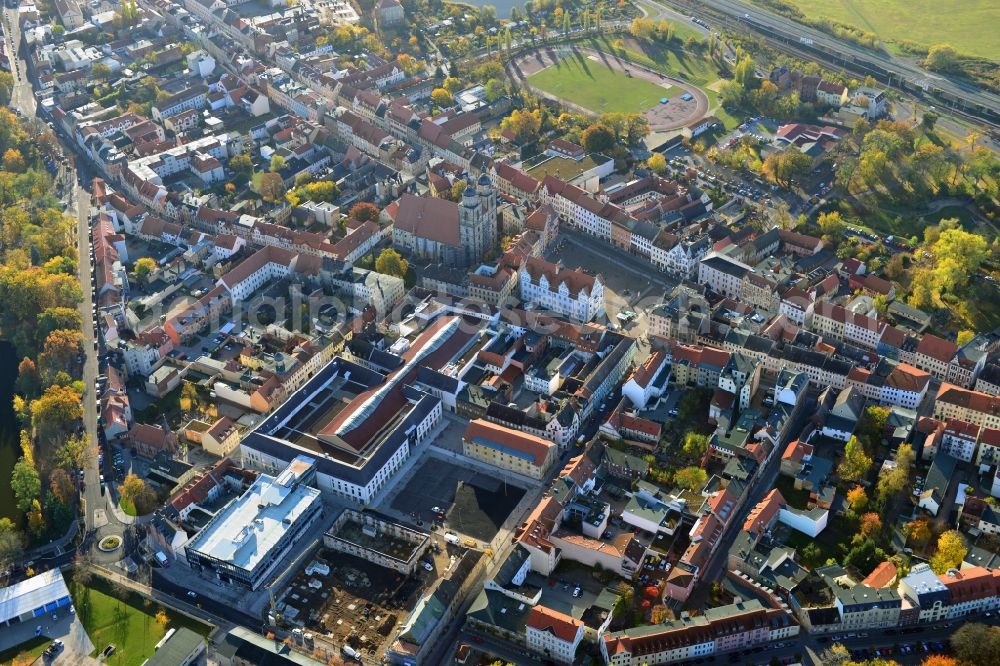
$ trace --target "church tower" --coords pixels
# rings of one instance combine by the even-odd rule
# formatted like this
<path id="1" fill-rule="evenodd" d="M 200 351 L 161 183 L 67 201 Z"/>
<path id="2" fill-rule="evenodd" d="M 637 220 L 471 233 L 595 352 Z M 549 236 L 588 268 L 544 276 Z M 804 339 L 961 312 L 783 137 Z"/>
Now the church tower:
<path id="1" fill-rule="evenodd" d="M 488 175 L 482 174 L 475 186 L 469 178 L 459 208 L 459 237 L 465 256 L 464 264 L 470 266 L 481 261 L 484 255 L 496 247 L 497 239 L 496 194 Z"/>

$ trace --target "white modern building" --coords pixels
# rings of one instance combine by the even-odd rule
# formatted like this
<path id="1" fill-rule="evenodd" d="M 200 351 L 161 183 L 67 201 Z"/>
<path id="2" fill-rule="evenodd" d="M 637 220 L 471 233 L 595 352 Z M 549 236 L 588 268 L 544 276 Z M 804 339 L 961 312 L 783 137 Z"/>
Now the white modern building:
<path id="1" fill-rule="evenodd" d="M 262 473 L 244 494 L 228 503 L 185 547 L 187 561 L 193 569 L 212 575 L 225 584 L 234 584 L 256 589 L 266 582 L 292 548 L 322 515 L 322 503 L 319 490 L 314 487 L 316 472 L 315 459 L 298 455 L 277 477 Z"/>

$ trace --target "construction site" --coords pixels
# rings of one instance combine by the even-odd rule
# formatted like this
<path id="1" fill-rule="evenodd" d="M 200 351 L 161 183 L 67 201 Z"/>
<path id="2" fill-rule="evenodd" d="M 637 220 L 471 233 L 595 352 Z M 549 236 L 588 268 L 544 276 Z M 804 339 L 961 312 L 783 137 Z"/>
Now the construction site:
<path id="1" fill-rule="evenodd" d="M 340 663 L 337 659 L 352 653 L 364 664 L 380 664 L 389 644 L 389 639 L 398 624 L 404 622 L 422 594 L 435 582 L 440 573 L 450 569 L 454 555 L 449 555 L 448 549 L 457 550 L 436 539 L 423 555 L 420 566 L 408 575 L 345 552 L 322 547 L 317 550 L 312 559 L 291 581 L 276 599 L 275 608 L 279 625 L 290 629 L 297 648 L 331 663 Z"/>

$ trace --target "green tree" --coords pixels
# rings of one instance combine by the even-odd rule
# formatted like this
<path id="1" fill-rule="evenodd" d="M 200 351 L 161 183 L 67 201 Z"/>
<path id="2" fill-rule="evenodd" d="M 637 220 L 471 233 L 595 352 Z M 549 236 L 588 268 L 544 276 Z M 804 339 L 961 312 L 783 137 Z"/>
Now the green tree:
<path id="1" fill-rule="evenodd" d="M 909 486 L 910 471 L 915 457 L 910 444 L 901 444 L 897 450 L 896 459 L 896 467 L 888 472 L 880 474 L 877 486 L 878 503 L 885 507 L 889 499 L 897 495 Z"/>
<path id="2" fill-rule="evenodd" d="M 41 490 L 41 484 L 37 469 L 31 461 L 22 456 L 14 465 L 10 482 L 15 496 L 17 506 L 21 511 L 28 512 L 32 507 L 32 502 L 39 498 Z"/>
<path id="3" fill-rule="evenodd" d="M 83 469 L 89 464 L 95 454 L 95 449 L 89 442 L 85 434 L 80 436 L 71 436 L 55 450 L 54 461 L 57 466 L 68 471 Z"/>
<path id="4" fill-rule="evenodd" d="M 867 473 L 871 466 L 873 461 L 866 453 L 863 445 L 857 436 L 852 436 L 845 446 L 844 454 L 843 458 L 838 467 L 838 473 L 841 478 L 847 481 L 856 481 L 862 478 Z"/>
<path id="5" fill-rule="evenodd" d="M 362 222 L 378 219 L 380 212 L 378 208 L 373 204 L 369 202 L 363 202 L 353 205 L 349 212 L 349 218 Z"/>
<path id="6" fill-rule="evenodd" d="M 928 110 L 923 113 L 921 120 L 921 125 L 926 131 L 931 132 L 933 131 L 939 116 L 937 113 Z"/>
<path id="7" fill-rule="evenodd" d="M 632 35 L 638 39 L 650 41 L 651 40 L 656 30 L 656 25 L 654 21 L 644 18 L 636 18 L 632 21 L 630 30 Z"/>
<path id="8" fill-rule="evenodd" d="M 959 68 L 961 58 L 957 50 L 952 46 L 948 44 L 938 44 L 930 47 L 922 65 L 928 69 L 937 72 L 950 72 Z"/>
<path id="9" fill-rule="evenodd" d="M 112 74 L 110 67 L 101 61 L 93 65 L 91 69 L 91 73 L 93 77 L 103 80 L 107 80 Z"/>
<path id="10" fill-rule="evenodd" d="M 630 146 L 635 145 L 644 139 L 649 132 L 648 119 L 641 113 L 609 112 L 601 115 L 598 120 L 598 124 L 602 125 L 612 130 L 617 140 Z"/>
<path id="11" fill-rule="evenodd" d="M 595 124 L 586 128 L 581 135 L 581 141 L 584 148 L 590 153 L 604 153 L 612 150 L 615 145 L 615 135 L 610 129 L 603 125 Z"/>
<path id="12" fill-rule="evenodd" d="M 5 517 L 0 519 L 0 570 L 8 570 L 12 562 L 20 558 L 24 545 L 24 541 L 23 536 L 11 519 Z"/>
<path id="13" fill-rule="evenodd" d="M 996 664 L 1000 663 L 1000 628 L 972 622 L 966 622 L 950 636 L 950 644 L 960 662 L 967 665 Z"/>
<path id="14" fill-rule="evenodd" d="M 858 515 L 866 508 L 869 502 L 869 499 L 863 487 L 859 485 L 849 490 L 846 497 L 850 510 L 853 514 Z"/>
<path id="15" fill-rule="evenodd" d="M 950 530 L 941 534 L 938 539 L 936 552 L 929 561 L 931 567 L 936 574 L 944 574 L 948 569 L 960 567 L 968 551 L 963 536 L 958 531 Z"/>
<path id="16" fill-rule="evenodd" d="M 889 408 L 874 405 L 870 405 L 866 409 L 861 420 L 860 429 L 863 439 L 871 449 L 879 445 L 885 434 L 890 412 Z"/>
<path id="17" fill-rule="evenodd" d="M 278 172 L 282 170 L 286 165 L 286 161 L 284 157 L 275 153 L 271 158 L 269 166 L 271 172 Z"/>
<path id="18" fill-rule="evenodd" d="M 773 182 L 785 186 L 789 185 L 790 180 L 801 177 L 810 171 L 812 164 L 812 159 L 807 155 L 796 149 L 791 149 L 783 151 L 776 151 L 769 154 L 765 159 L 762 166 L 762 173 Z"/>
<path id="19" fill-rule="evenodd" d="M 908 542 L 920 546 L 927 544 L 930 540 L 932 536 L 930 522 L 925 518 L 918 518 L 904 524 L 902 530 Z"/>
<path id="20" fill-rule="evenodd" d="M 745 90 L 751 90 L 757 87 L 757 80 L 755 76 L 755 66 L 752 58 L 748 55 L 744 55 L 736 64 L 733 71 L 733 80 Z"/>
<path id="21" fill-rule="evenodd" d="M 666 173 L 667 165 L 665 157 L 660 153 L 653 153 L 647 161 L 647 167 L 657 175 L 662 175 Z"/>
<path id="22" fill-rule="evenodd" d="M 707 451 L 709 444 L 708 437 L 694 431 L 689 431 L 685 436 L 683 444 L 683 449 L 684 453 L 694 459 L 701 459 Z"/>
<path id="23" fill-rule="evenodd" d="M 54 385 L 47 388 L 39 398 L 31 402 L 31 415 L 33 427 L 41 443 L 50 443 L 55 442 L 60 444 L 65 440 L 71 425 L 82 417 L 82 407 L 80 397 L 72 388 L 66 386 Z"/>
<path id="24" fill-rule="evenodd" d="M 4 105 L 8 105 L 10 102 L 12 94 L 14 82 L 14 78 L 10 72 L 0 72 L 0 104 Z"/>
<path id="25" fill-rule="evenodd" d="M 137 280 L 143 284 L 147 284 L 147 281 L 152 271 L 156 269 L 156 264 L 155 260 L 149 257 L 141 257 L 133 264 L 133 272 Z"/>
<path id="26" fill-rule="evenodd" d="M 487 101 L 492 102 L 498 100 L 504 93 L 504 86 L 501 80 L 497 79 L 490 79 L 485 85 L 485 97 Z"/>
<path id="27" fill-rule="evenodd" d="M 448 92 L 445 88 L 434 88 L 431 93 L 431 100 L 436 105 L 443 108 L 453 106 L 453 101 L 452 94 Z"/>
<path id="28" fill-rule="evenodd" d="M 956 339 L 956 343 L 959 347 L 963 347 L 974 339 L 976 334 L 975 331 L 971 330 L 964 329 L 959 331 Z"/>
<path id="29" fill-rule="evenodd" d="M 380 273 L 391 275 L 401 278 L 405 276 L 409 269 L 409 264 L 397 251 L 391 248 L 385 248 L 380 253 L 375 263 L 375 270 Z"/>
<path id="30" fill-rule="evenodd" d="M 707 480 L 707 471 L 699 467 L 692 466 L 679 469 L 674 475 L 674 484 L 692 491 L 696 491 L 702 488 Z"/>
<path id="31" fill-rule="evenodd" d="M 872 571 L 882 562 L 886 559 L 886 553 L 875 544 L 874 540 L 869 538 L 854 547 L 845 555 L 843 565 L 847 567 L 856 569 L 862 576 L 866 576 Z"/>
<path id="32" fill-rule="evenodd" d="M 253 171 L 254 166 L 251 158 L 249 154 L 244 152 L 236 155 L 229 160 L 229 167 L 235 172 L 244 176 L 249 176 Z"/>

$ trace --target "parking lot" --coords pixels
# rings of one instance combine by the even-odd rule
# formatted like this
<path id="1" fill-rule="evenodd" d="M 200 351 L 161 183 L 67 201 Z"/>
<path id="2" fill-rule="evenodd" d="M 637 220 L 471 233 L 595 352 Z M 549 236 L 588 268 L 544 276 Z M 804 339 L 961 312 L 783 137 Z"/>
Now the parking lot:
<path id="1" fill-rule="evenodd" d="M 483 472 L 432 456 L 425 456 L 390 503 L 392 509 L 413 519 L 419 525 L 439 523 L 462 534 L 484 541 L 491 540 L 510 513 L 524 495 L 524 489 Z"/>

